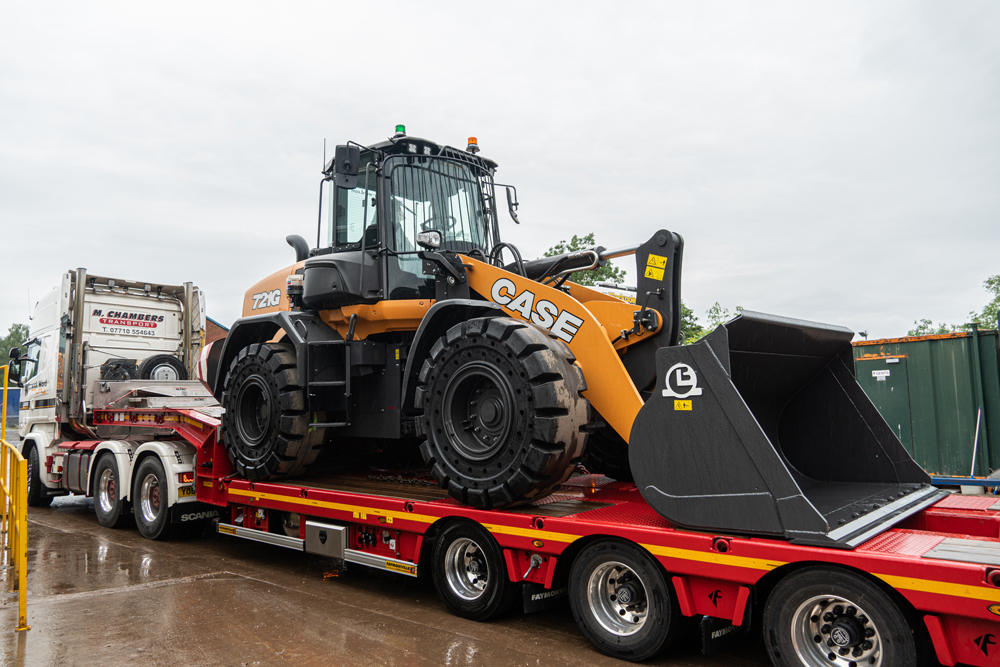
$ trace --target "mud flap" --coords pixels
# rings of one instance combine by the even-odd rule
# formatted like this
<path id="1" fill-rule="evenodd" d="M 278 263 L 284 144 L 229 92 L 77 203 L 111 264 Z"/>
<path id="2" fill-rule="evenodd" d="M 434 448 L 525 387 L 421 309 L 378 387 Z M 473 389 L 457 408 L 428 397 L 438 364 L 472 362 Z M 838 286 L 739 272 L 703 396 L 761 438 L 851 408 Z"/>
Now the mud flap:
<path id="1" fill-rule="evenodd" d="M 854 334 L 846 328 L 745 311 L 694 345 L 660 348 L 656 354 L 657 379 L 654 392 L 639 413 L 631 432 L 629 454 L 637 485 L 648 503 L 668 520 L 683 527 L 718 532 L 782 536 L 798 544 L 852 548 L 947 494 L 931 486 L 929 476 L 915 463 L 855 380 L 850 342 Z"/>

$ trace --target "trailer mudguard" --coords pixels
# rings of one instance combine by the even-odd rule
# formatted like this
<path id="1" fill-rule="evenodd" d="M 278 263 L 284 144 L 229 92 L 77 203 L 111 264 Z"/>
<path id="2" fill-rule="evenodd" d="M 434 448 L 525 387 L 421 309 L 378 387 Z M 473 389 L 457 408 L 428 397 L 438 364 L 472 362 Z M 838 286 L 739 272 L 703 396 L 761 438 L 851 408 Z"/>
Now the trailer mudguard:
<path id="1" fill-rule="evenodd" d="M 657 380 L 652 396 L 638 413 L 631 434 L 629 458 L 640 492 L 654 509 L 675 524 L 694 529 L 745 534 L 782 535 L 794 543 L 851 548 L 941 498 L 946 492 L 931 487 L 929 476 L 915 463 L 855 380 L 850 342 L 854 333 L 845 328 L 745 311 L 695 345 L 659 348 L 656 353 Z"/>

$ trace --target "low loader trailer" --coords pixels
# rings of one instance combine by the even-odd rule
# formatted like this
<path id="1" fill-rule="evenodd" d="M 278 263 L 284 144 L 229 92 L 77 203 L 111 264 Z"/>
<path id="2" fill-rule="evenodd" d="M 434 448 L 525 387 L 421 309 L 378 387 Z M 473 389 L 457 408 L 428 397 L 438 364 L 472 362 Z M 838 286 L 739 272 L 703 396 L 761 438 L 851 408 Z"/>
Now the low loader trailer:
<path id="1" fill-rule="evenodd" d="M 184 507 L 192 522 L 218 515 L 218 533 L 415 577 L 430 576 L 447 609 L 464 618 L 486 621 L 521 603 L 527 611 L 544 608 L 566 597 L 582 633 L 602 652 L 625 660 L 641 660 L 661 651 L 699 621 L 707 650 L 718 649 L 742 633 L 761 633 L 775 665 L 873 665 L 964 664 L 982 666 L 1000 664 L 1000 503 L 989 497 L 948 496 L 851 549 L 800 544 L 785 539 L 683 529 L 663 517 L 643 497 L 636 485 L 580 472 L 540 501 L 507 509 L 483 510 L 459 503 L 443 489 L 417 476 L 383 471 L 316 471 L 297 480 L 261 482 L 238 477 L 219 437 L 220 421 L 210 408 L 130 407 L 95 410 L 94 421 L 101 426 L 154 428 L 165 433 L 158 441 L 192 453 L 195 473 L 179 480 L 198 501 Z M 99 442 L 79 442 L 75 450 L 97 450 Z M 150 537 L 149 521 L 140 521 L 139 531 Z M 167 512 L 175 494 L 156 509 Z"/>

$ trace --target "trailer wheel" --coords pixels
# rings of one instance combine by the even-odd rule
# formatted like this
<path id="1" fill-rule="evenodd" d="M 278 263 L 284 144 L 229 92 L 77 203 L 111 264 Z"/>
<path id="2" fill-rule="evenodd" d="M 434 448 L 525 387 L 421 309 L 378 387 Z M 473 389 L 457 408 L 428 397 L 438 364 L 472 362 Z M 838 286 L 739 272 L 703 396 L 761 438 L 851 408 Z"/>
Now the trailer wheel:
<path id="1" fill-rule="evenodd" d="M 814 567 L 796 572 L 781 580 L 769 596 L 763 614 L 763 632 L 767 649 L 773 663 L 779 667 L 863 667 L 871 665 L 923 665 L 934 651 L 919 651 L 917 646 L 920 636 L 916 634 L 902 611 L 880 588 L 860 575 L 836 568 Z"/>
<path id="2" fill-rule="evenodd" d="M 27 460 L 27 504 L 32 507 L 46 507 L 50 506 L 52 502 L 52 498 L 46 491 L 40 479 L 40 471 L 38 451 L 36 446 L 31 446 Z"/>
<path id="3" fill-rule="evenodd" d="M 176 381 L 188 380 L 187 372 L 181 361 L 172 355 L 164 354 L 160 354 L 148 358 L 140 364 L 138 370 L 141 379 Z"/>
<path id="4" fill-rule="evenodd" d="M 156 456 L 148 456 L 142 460 L 135 475 L 131 497 L 134 504 L 134 514 L 138 530 L 143 537 L 153 540 L 166 540 L 173 534 L 174 525 L 170 523 L 168 513 L 168 482 L 162 464 Z"/>
<path id="5" fill-rule="evenodd" d="M 439 536 L 435 545 L 432 562 L 433 581 L 439 596 L 453 614 L 470 620 L 486 621 L 508 611 L 516 600 L 520 590 L 518 585 L 510 581 L 501 549 L 492 536 L 483 528 L 471 522 L 460 521 L 450 524 Z"/>
<path id="6" fill-rule="evenodd" d="M 222 438 L 230 458 L 239 474 L 253 481 L 290 477 L 300 473 L 317 458 L 319 445 L 323 442 L 324 430 L 310 427 L 304 390 L 299 378 L 294 349 L 290 344 L 265 343 L 251 345 L 241 350 L 232 363 L 224 382 L 221 403 L 225 410 L 222 422 Z"/>
<path id="7" fill-rule="evenodd" d="M 641 661 L 654 656 L 676 641 L 685 625 L 672 587 L 659 563 L 645 551 L 632 543 L 616 539 L 605 539 L 587 546 L 575 559 L 570 573 L 569 596 L 571 609 L 580 629 L 596 648 L 605 654 L 628 661 Z"/>
<path id="8" fill-rule="evenodd" d="M 130 504 L 124 499 L 119 497 L 121 490 L 120 474 L 114 456 L 110 454 L 103 454 L 94 467 L 94 503 L 95 513 L 100 524 L 109 528 L 119 528 L 124 526 L 132 516 Z"/>
<path id="9" fill-rule="evenodd" d="M 427 439 L 420 449 L 436 480 L 458 501 L 484 510 L 533 501 L 547 494 L 567 479 L 584 451 L 586 436 L 582 429 L 589 423 L 589 402 L 580 394 L 587 388 L 582 373 L 568 347 L 534 326 L 509 318 L 473 319 L 454 326 L 433 345 L 419 375 L 415 403 L 423 410 L 422 427 Z"/>

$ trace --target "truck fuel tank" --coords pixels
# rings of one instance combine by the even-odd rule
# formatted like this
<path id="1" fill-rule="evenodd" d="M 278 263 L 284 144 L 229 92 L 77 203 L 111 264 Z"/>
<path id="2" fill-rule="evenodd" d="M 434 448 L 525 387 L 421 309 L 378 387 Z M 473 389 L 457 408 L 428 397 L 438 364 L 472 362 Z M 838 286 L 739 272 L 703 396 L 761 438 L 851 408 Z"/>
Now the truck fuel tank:
<path id="1" fill-rule="evenodd" d="M 693 345 L 657 349 L 655 391 L 638 414 L 631 431 L 629 457 L 637 485 L 648 504 L 673 523 L 693 529 L 742 534 L 782 535 L 794 543 L 852 548 L 946 495 L 932 486 L 928 475 L 915 463 L 855 380 L 851 343 L 853 332 L 842 327 L 746 311 Z"/>

